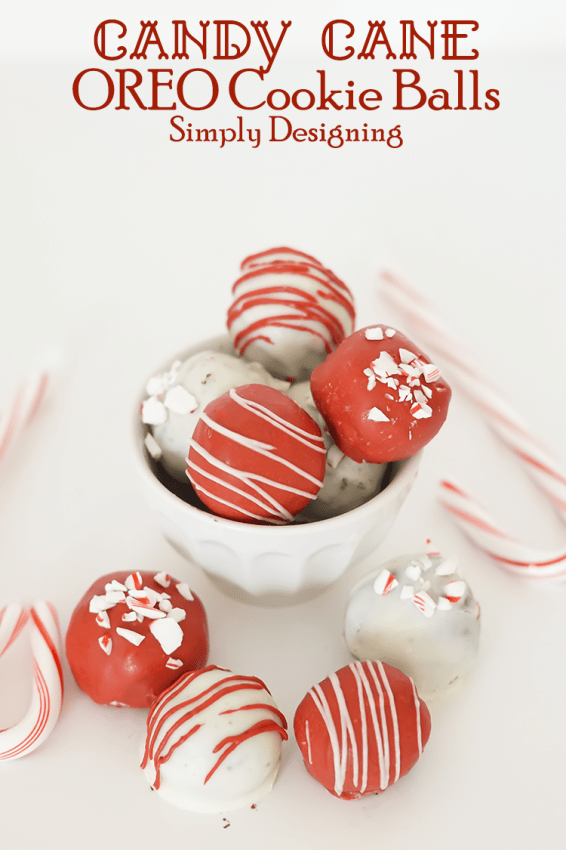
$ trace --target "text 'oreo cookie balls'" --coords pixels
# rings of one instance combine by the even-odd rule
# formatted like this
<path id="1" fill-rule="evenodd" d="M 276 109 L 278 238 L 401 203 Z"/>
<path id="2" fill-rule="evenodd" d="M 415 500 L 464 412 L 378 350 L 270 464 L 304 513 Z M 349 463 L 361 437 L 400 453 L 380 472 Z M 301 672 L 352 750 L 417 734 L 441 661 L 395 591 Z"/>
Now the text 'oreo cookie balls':
<path id="1" fill-rule="evenodd" d="M 469 586 L 460 576 L 456 557 L 444 558 L 437 552 L 399 556 L 390 560 L 368 573 L 351 590 L 345 616 L 345 640 L 352 655 L 361 660 L 382 660 L 401 669 L 414 680 L 420 694 L 426 699 L 457 689 L 462 685 L 475 663 L 479 647 L 480 627 L 480 609 Z"/>
<path id="2" fill-rule="evenodd" d="M 159 694 L 184 673 L 204 666 L 207 662 L 209 647 L 207 619 L 202 603 L 186 584 L 177 581 L 165 573 L 122 571 L 103 576 L 90 587 L 73 612 L 66 637 L 66 651 L 71 670 L 80 688 L 98 704 L 147 709 Z"/>
<path id="3" fill-rule="evenodd" d="M 148 714 L 145 746 L 141 767 L 152 788 L 168 802 L 192 812 L 213 813 L 228 811 L 251 805 L 271 790 L 279 769 L 282 741 L 287 739 L 287 723 L 264 683 L 255 677 L 237 675 L 215 665 L 186 674 L 157 699 Z"/>
<path id="4" fill-rule="evenodd" d="M 246 522 L 287 523 L 316 496 L 322 485 L 325 471 L 326 453 L 320 428 L 308 414 L 288 396 L 276 389 L 261 385 L 252 384 L 229 391 L 206 406 L 194 431 L 190 444 L 187 474 L 199 498 L 217 515 Z"/>
<path id="5" fill-rule="evenodd" d="M 339 670 L 309 690 L 297 709 L 294 719 L 294 731 L 307 771 L 333 795 L 348 800 L 382 792 L 411 770 L 419 758 L 430 736 L 431 722 L 427 706 L 419 697 L 413 681 L 399 670 L 385 663 L 367 661 L 353 663 Z"/>
<path id="6" fill-rule="evenodd" d="M 312 256 L 286 247 L 278 247 L 246 258 L 241 265 L 242 274 L 232 288 L 233 301 L 228 311 L 227 325 L 235 350 L 246 359 L 259 362 L 272 374 L 282 379 L 301 380 L 307 379 L 313 369 L 353 331 L 355 315 L 353 297 L 347 286 Z"/>
<path id="7" fill-rule="evenodd" d="M 400 332 L 386 325 L 374 325 L 354 332 L 312 372 L 311 388 L 314 401 L 323 418 L 334 441 L 341 451 L 353 460 L 380 463 L 402 460 L 413 455 L 434 437 L 446 419 L 451 393 L 449 386 L 441 379 L 439 370 L 419 348 Z"/>

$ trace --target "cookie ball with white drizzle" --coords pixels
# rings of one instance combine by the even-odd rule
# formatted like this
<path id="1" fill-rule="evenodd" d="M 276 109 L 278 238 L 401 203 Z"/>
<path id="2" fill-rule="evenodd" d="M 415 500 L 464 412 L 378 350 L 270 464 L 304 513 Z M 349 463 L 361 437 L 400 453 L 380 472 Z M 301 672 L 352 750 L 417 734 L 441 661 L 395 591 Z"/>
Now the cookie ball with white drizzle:
<path id="1" fill-rule="evenodd" d="M 326 452 L 320 429 L 311 417 L 295 402 L 279 390 L 261 385 L 250 384 L 230 391 L 209 404 L 202 413 L 190 443 L 187 474 L 199 498 L 215 513 L 226 518 L 246 522 L 287 523 L 317 495 L 323 482 Z"/>
<path id="2" fill-rule="evenodd" d="M 410 678 L 397 669 L 381 661 L 351 662 L 311 688 L 298 707 L 294 719 L 295 736 L 308 772 L 332 794 L 341 799 L 350 800 L 382 792 L 411 770 L 421 755 L 428 741 L 431 728 L 430 713 Z"/>
<path id="3" fill-rule="evenodd" d="M 141 767 L 152 788 L 168 802 L 192 812 L 213 813 L 229 811 L 254 804 L 271 789 L 279 770 L 282 741 L 287 739 L 287 723 L 263 681 L 255 677 L 237 675 L 228 670 L 213 665 L 185 675 L 154 702 L 148 715 L 146 739 Z"/>
<path id="4" fill-rule="evenodd" d="M 278 247 L 246 258 L 241 264 L 242 276 L 234 283 L 232 291 L 234 299 L 228 311 L 227 324 L 234 347 L 242 357 L 262 363 L 272 374 L 285 379 L 302 380 L 308 378 L 313 368 L 325 358 L 353 330 L 355 317 L 353 297 L 346 285 L 312 256 L 286 247 Z"/>
<path id="5" fill-rule="evenodd" d="M 151 428 L 146 438 L 146 446 L 151 456 L 160 463 L 171 476 L 181 481 L 186 481 L 186 463 L 190 440 L 201 413 L 207 404 L 232 388 L 251 383 L 263 384 L 283 390 L 288 388 L 288 382 L 275 379 L 258 363 L 253 363 L 226 353 L 208 350 L 195 354 L 183 362 L 176 360 L 167 371 L 151 378 L 147 384 L 148 397 L 142 402 L 140 414 L 143 423 Z"/>
<path id="6" fill-rule="evenodd" d="M 373 325 L 352 334 L 314 370 L 311 376 L 311 387 L 313 398 L 326 423 L 334 442 L 351 460 L 378 463 L 402 460 L 414 454 L 434 437 L 446 419 L 451 393 L 449 386 L 441 379 L 439 370 L 418 347 L 400 332 L 386 325 Z"/>
<path id="7" fill-rule="evenodd" d="M 133 573 L 121 571 L 102 576 L 92 585 L 74 609 L 66 636 L 66 651 L 71 670 L 80 688 L 97 703 L 123 707 L 148 708 L 158 695 L 184 673 L 205 666 L 209 650 L 207 617 L 201 601 L 186 585 L 163 572 L 138 571 Z"/>
<path id="8" fill-rule="evenodd" d="M 400 669 L 414 680 L 420 694 L 426 699 L 457 689 L 462 685 L 475 663 L 479 646 L 480 626 L 480 609 L 469 586 L 460 575 L 456 558 L 444 559 L 437 551 L 397 557 L 371 571 L 354 586 L 350 594 L 345 616 L 345 640 L 352 655 L 361 660 L 382 660 Z"/>

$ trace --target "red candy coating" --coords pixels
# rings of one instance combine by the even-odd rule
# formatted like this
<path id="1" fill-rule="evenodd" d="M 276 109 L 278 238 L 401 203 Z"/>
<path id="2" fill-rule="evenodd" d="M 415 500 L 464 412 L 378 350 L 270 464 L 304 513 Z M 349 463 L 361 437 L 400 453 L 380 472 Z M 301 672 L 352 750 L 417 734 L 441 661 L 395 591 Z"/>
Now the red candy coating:
<path id="1" fill-rule="evenodd" d="M 187 599 L 187 585 L 180 585 L 185 595 L 177 589 L 179 582 L 171 577 L 161 578 L 161 584 L 154 579 L 165 575 L 147 571 L 134 573 L 123 571 L 103 576 L 90 587 L 74 610 L 66 636 L 66 653 L 72 672 L 80 688 L 99 704 L 114 704 L 137 708 L 149 707 L 158 696 L 184 673 L 203 667 L 207 661 L 209 649 L 207 618 L 202 604 L 195 594 L 188 593 L 193 599 Z M 167 652 L 150 628 L 156 622 L 164 623 L 167 619 L 175 621 L 182 632 L 181 644 Z M 165 616 L 159 605 L 159 600 L 151 594 L 167 594 L 173 611 Z M 113 581 L 123 585 L 128 584 L 133 590 L 106 592 L 105 588 Z M 144 637 L 137 646 L 119 632 L 118 628 Z M 121 594 L 125 597 L 97 615 L 96 610 L 100 610 Z M 178 629 L 171 621 L 167 625 L 174 634 L 173 643 Z M 140 622 L 136 613 L 149 612 Z M 162 607 L 169 608 L 165 600 Z M 183 620 L 181 610 L 186 613 Z"/>
<path id="2" fill-rule="evenodd" d="M 234 520 L 279 523 L 288 521 L 316 496 L 324 478 L 326 454 L 320 429 L 311 417 L 289 397 L 277 389 L 257 384 L 251 384 L 231 390 L 208 404 L 196 426 L 190 445 L 187 474 L 201 500 L 217 514 Z"/>
<path id="3" fill-rule="evenodd" d="M 405 459 L 418 451 L 434 437 L 446 419 L 451 391 L 427 356 L 403 334 L 385 325 L 376 325 L 354 332 L 312 372 L 311 388 L 314 401 L 325 420 L 332 438 L 344 454 L 358 462 L 382 463 Z M 366 338 L 381 335 L 382 339 Z"/>
<path id="4" fill-rule="evenodd" d="M 412 680 L 396 668 L 381 662 L 366 661 L 353 663 L 339 670 L 311 689 L 297 708 L 294 720 L 295 737 L 302 753 L 307 771 L 332 794 L 343 799 L 354 799 L 383 791 L 411 769 L 418 759 L 430 736 L 431 722 L 427 706 L 418 696 Z"/>

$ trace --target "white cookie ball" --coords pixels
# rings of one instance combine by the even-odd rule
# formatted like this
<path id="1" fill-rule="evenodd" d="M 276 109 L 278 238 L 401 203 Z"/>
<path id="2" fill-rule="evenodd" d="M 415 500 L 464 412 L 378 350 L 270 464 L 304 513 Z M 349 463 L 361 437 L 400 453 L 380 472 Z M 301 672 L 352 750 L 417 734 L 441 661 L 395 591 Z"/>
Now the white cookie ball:
<path id="1" fill-rule="evenodd" d="M 478 651 L 480 628 L 480 609 L 468 585 L 458 572 L 456 558 L 444 559 L 438 554 L 419 554 L 394 558 L 366 575 L 351 591 L 345 617 L 345 639 L 351 653 L 359 660 L 378 660 L 396 666 L 412 679 L 424 700 L 460 686 L 474 665 Z"/>
<path id="2" fill-rule="evenodd" d="M 229 390 L 251 383 L 269 386 L 285 391 L 289 383 L 274 378 L 258 363 L 252 363 L 228 354 L 212 351 L 205 351 L 193 355 L 184 362 L 176 361 L 167 372 L 150 379 L 147 385 L 148 398 L 143 402 L 141 411 L 142 421 L 151 427 L 151 437 L 146 444 L 151 455 L 160 462 L 169 474 L 180 481 L 186 481 L 187 458 L 190 440 L 201 413 L 208 403 L 216 399 Z"/>

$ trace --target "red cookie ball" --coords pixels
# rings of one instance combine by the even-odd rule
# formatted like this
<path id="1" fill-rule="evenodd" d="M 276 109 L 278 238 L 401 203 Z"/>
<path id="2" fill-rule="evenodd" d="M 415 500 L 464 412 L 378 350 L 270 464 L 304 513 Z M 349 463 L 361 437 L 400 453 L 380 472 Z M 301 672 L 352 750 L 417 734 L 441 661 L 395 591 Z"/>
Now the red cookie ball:
<path id="1" fill-rule="evenodd" d="M 344 454 L 358 462 L 381 463 L 402 460 L 416 453 L 434 437 L 446 419 L 451 393 L 449 386 L 441 379 L 439 370 L 419 348 L 400 332 L 386 325 L 376 325 L 359 330 L 350 336 L 312 372 L 311 388 L 314 401 L 325 420 L 332 438 Z"/>
<path id="2" fill-rule="evenodd" d="M 186 585 L 163 573 L 122 571 L 103 576 L 90 587 L 73 612 L 66 637 L 66 651 L 70 667 L 79 687 L 97 703 L 138 708 L 149 707 L 158 696 L 184 673 L 203 667 L 207 661 L 209 649 L 207 618 L 202 604 Z"/>
<path id="3" fill-rule="evenodd" d="M 248 522 L 268 522 L 278 524 L 289 521 L 317 495 L 324 479 L 326 455 L 322 434 L 317 424 L 299 405 L 281 391 L 263 385 L 249 384 L 229 391 L 207 405 L 197 424 L 190 442 L 187 474 L 200 499 L 215 513 L 226 518 Z"/>
<path id="4" fill-rule="evenodd" d="M 420 756 L 430 736 L 431 722 L 427 706 L 419 697 L 412 680 L 396 668 L 382 662 L 367 661 L 353 663 L 339 670 L 311 689 L 300 704 L 294 717 L 294 731 L 307 771 L 331 793 L 342 799 L 353 799 L 381 792 L 409 772 Z"/>

